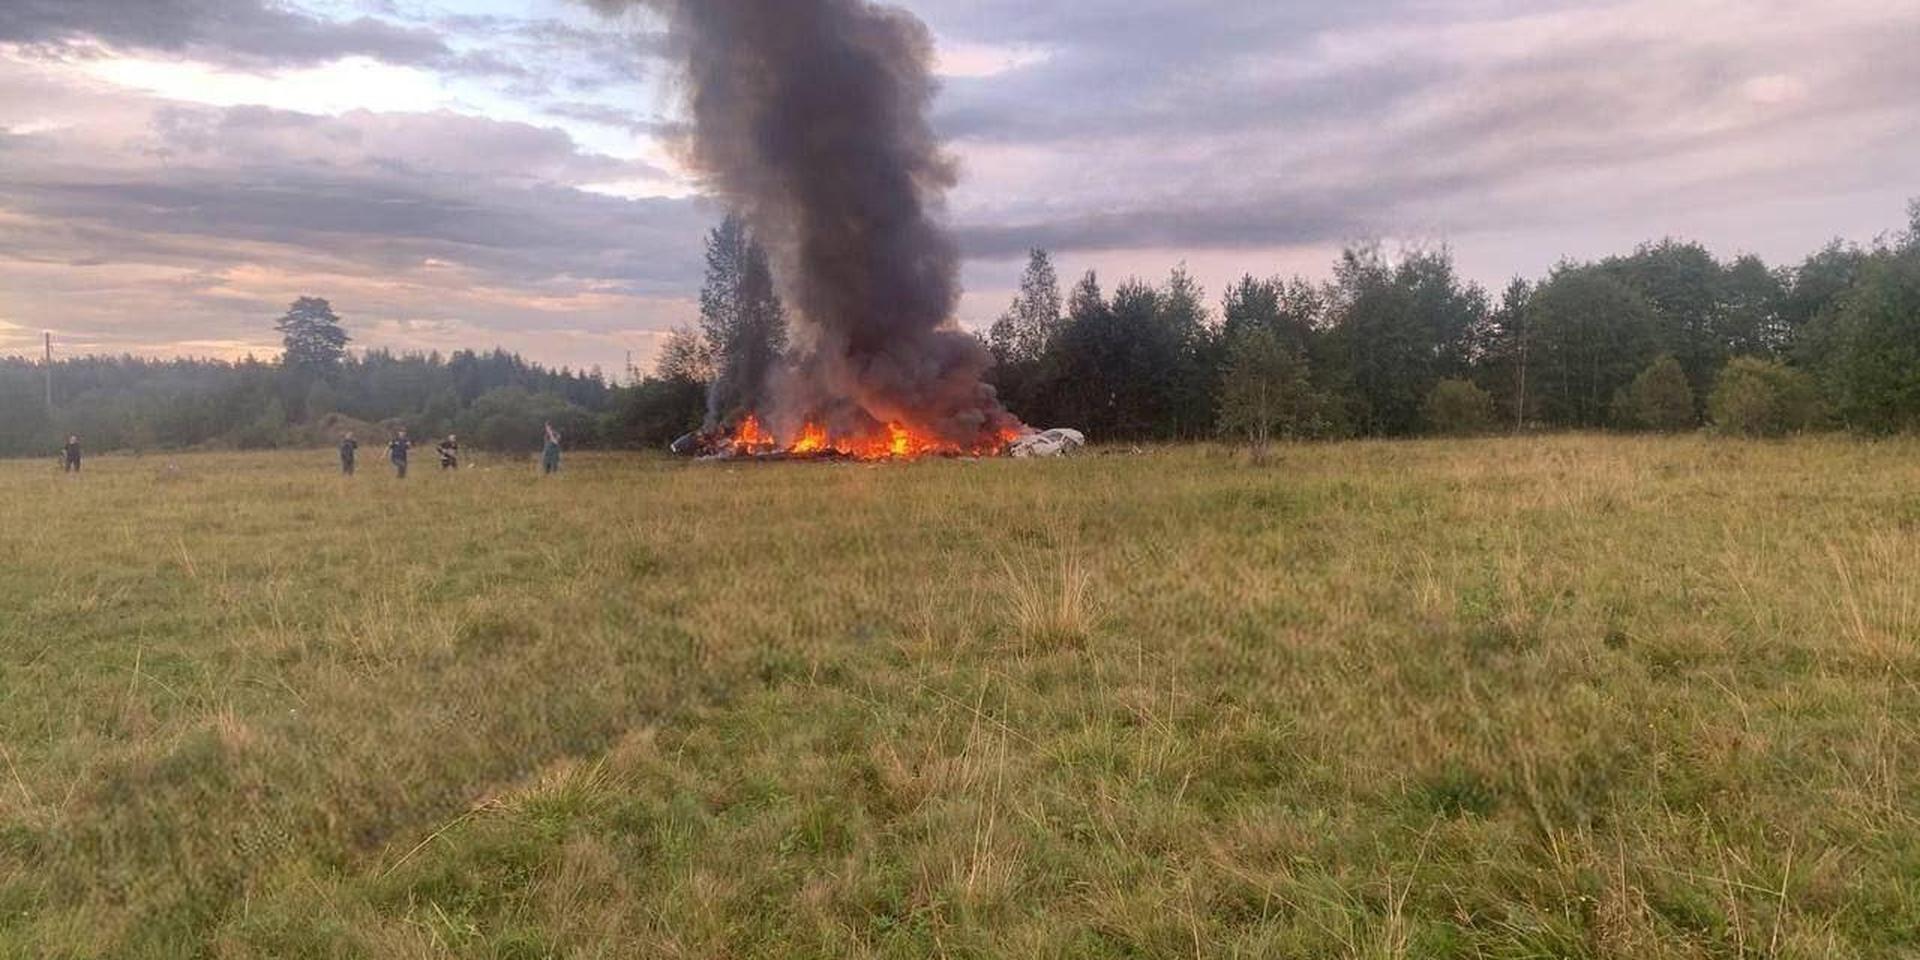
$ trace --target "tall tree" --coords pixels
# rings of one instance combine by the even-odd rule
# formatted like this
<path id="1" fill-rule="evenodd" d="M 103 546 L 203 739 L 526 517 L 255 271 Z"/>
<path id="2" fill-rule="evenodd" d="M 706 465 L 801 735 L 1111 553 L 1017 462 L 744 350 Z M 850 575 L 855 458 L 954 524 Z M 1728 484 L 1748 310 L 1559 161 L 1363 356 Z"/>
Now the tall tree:
<path id="1" fill-rule="evenodd" d="M 1037 362 L 1061 325 L 1062 297 L 1056 272 L 1047 250 L 1036 248 L 1031 250 L 1028 264 L 1022 275 L 1019 291 L 1004 314 L 991 326 L 989 343 L 999 363 L 1006 364 Z"/>
<path id="2" fill-rule="evenodd" d="M 1098 374 L 1113 402 L 1106 432 L 1115 437 L 1140 438 L 1163 436 L 1171 417 L 1174 382 L 1179 370 L 1180 343 L 1161 319 L 1161 292 L 1136 278 L 1130 278 L 1116 286 L 1109 308 L 1111 319 L 1107 342 L 1103 344 Z"/>
<path id="3" fill-rule="evenodd" d="M 1723 327 L 1723 270 L 1712 254 L 1699 244 L 1666 239 L 1656 244 L 1643 244 L 1630 256 L 1609 258 L 1599 268 L 1638 291 L 1657 316 L 1655 328 L 1662 349 L 1675 357 L 1687 375 L 1694 395 L 1702 398 L 1711 391 L 1715 375 L 1730 355 Z"/>
<path id="4" fill-rule="evenodd" d="M 1222 299 L 1220 338 L 1223 343 L 1232 344 L 1242 332 L 1256 328 L 1269 329 L 1284 346 L 1298 353 L 1306 353 L 1316 333 L 1326 325 L 1327 295 L 1318 285 L 1302 277 L 1259 279 L 1247 274 L 1227 290 Z"/>
<path id="5" fill-rule="evenodd" d="M 1223 293 L 1221 309 L 1223 338 L 1231 345 L 1237 343 L 1243 334 L 1256 330 L 1276 331 L 1281 322 L 1281 282 L 1277 279 L 1258 279 L 1248 273 Z"/>
<path id="6" fill-rule="evenodd" d="M 1791 345 L 1792 335 L 1783 318 L 1783 303 L 1786 292 L 1785 274 L 1770 269 L 1759 257 L 1749 254 L 1739 257 L 1725 267 L 1719 283 L 1718 340 L 1729 356 L 1782 357 Z"/>
<path id="7" fill-rule="evenodd" d="M 1817 370 L 1827 366 L 1836 347 L 1833 315 L 1843 299 L 1853 288 L 1868 260 L 1867 252 L 1858 247 L 1835 240 L 1803 261 L 1792 273 L 1792 279 L 1783 296 L 1780 308 L 1781 324 L 1788 332 L 1790 343 L 1787 353 L 1801 367 Z"/>
<path id="8" fill-rule="evenodd" d="M 988 344 L 997 362 L 986 377 L 1008 409 L 1023 417 L 1043 417 L 1051 414 L 1046 405 L 1046 353 L 1063 328 L 1062 299 L 1056 271 L 1046 250 L 1032 249 L 1018 292 L 1007 310 L 990 328 Z"/>
<path id="9" fill-rule="evenodd" d="M 715 371 L 709 393 L 709 419 L 717 423 L 754 410 L 760 405 L 770 375 L 785 350 L 787 338 L 785 311 L 775 287 L 767 255 L 738 214 L 731 214 L 708 235 L 706 255 L 706 275 L 700 297 L 701 309 L 700 326 Z"/>
<path id="10" fill-rule="evenodd" d="M 1471 332 L 1484 320 L 1486 295 L 1476 286 L 1459 282 L 1449 250 L 1408 252 L 1396 266 L 1388 261 L 1377 244 L 1347 248 L 1335 269 L 1334 300 L 1336 359 L 1351 387 L 1351 400 L 1360 430 L 1369 434 L 1406 435 L 1421 429 L 1424 400 L 1440 378 L 1462 376 L 1467 373 Z"/>
<path id="11" fill-rule="evenodd" d="M 1528 322 L 1528 303 L 1534 290 L 1525 278 L 1515 277 L 1503 291 L 1499 304 L 1488 312 L 1469 334 L 1471 359 L 1474 366 L 1475 380 L 1493 396 L 1505 422 L 1516 430 L 1523 429 L 1528 419 L 1537 414 L 1530 402 L 1529 364 L 1532 359 L 1533 340 Z"/>
<path id="12" fill-rule="evenodd" d="M 1067 318 L 1060 333 L 1050 344 L 1044 359 L 1041 392 L 1044 409 L 1052 422 L 1070 424 L 1099 437 L 1114 437 L 1122 418 L 1113 369 L 1118 365 L 1122 346 L 1113 311 L 1105 297 L 1096 273 L 1088 270 L 1070 292 Z"/>
<path id="13" fill-rule="evenodd" d="M 311 374 L 329 374 L 337 370 L 345 354 L 345 348 L 350 339 L 327 300 L 314 297 L 299 297 L 290 307 L 286 314 L 276 322 L 275 329 L 283 335 L 284 352 L 282 359 L 283 366 Z"/>
<path id="14" fill-rule="evenodd" d="M 1536 290 L 1528 302 L 1526 320 L 1534 353 L 1529 365 L 1529 391 L 1538 398 L 1541 415 L 1548 422 L 1563 427 L 1602 427 L 1608 423 L 1612 398 L 1653 360 L 1657 347 L 1657 314 L 1640 292 L 1602 267 L 1562 265 Z"/>
<path id="15" fill-rule="evenodd" d="M 1157 425 L 1157 432 L 1173 437 L 1188 438 L 1205 436 L 1213 430 L 1216 416 L 1214 400 L 1218 389 L 1219 372 L 1224 362 L 1224 347 L 1204 301 L 1204 290 L 1182 263 L 1173 269 L 1157 298 L 1155 319 L 1170 350 L 1167 360 L 1169 366 L 1164 421 Z"/>
<path id="16" fill-rule="evenodd" d="M 1284 343 L 1271 326 L 1241 326 L 1228 348 L 1220 389 L 1218 431 L 1224 436 L 1245 440 L 1259 452 L 1276 436 L 1291 439 L 1325 436 L 1329 428 L 1322 398 L 1310 382 L 1307 360 L 1300 351 Z"/>
<path id="17" fill-rule="evenodd" d="M 1863 263 L 1851 290 L 1842 296 L 1825 319 L 1827 352 L 1821 372 L 1827 381 L 1829 395 L 1844 422 L 1854 429 L 1880 433 L 1920 430 L 1920 208 L 1917 204 L 1913 228 L 1897 246 L 1877 248 Z"/>

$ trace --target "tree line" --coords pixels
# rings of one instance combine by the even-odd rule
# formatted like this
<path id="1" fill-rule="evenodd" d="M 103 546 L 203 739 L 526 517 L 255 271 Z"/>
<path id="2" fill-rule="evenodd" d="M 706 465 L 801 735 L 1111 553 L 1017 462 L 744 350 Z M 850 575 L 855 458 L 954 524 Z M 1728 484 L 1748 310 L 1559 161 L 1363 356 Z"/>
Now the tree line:
<path id="1" fill-rule="evenodd" d="M 1540 280 L 1515 279 L 1495 294 L 1459 276 L 1449 250 L 1344 249 L 1328 280 L 1245 276 L 1212 301 L 1182 266 L 1157 285 L 1130 277 L 1108 291 L 1092 271 L 1064 290 L 1047 251 L 1033 250 L 1016 296 L 984 338 L 998 361 L 989 377 L 1008 407 L 1032 425 L 1079 427 L 1095 440 L 1319 439 L 1566 429 L 1715 430 L 1754 436 L 1833 428 L 1876 435 L 1920 429 L 1920 201 L 1913 203 L 1906 229 L 1863 246 L 1835 241 L 1791 267 L 1772 267 L 1750 254 L 1722 262 L 1700 245 L 1668 239 L 1594 262 L 1563 261 Z M 277 361 L 153 360 L 91 356 L 54 365 L 55 405 L 42 402 L 42 368 L 21 357 L 0 361 L 0 456 L 50 454 L 58 438 L 76 432 L 96 450 L 223 446 L 255 448 L 330 441 L 343 422 L 407 428 L 417 436 L 457 431 L 477 447 L 515 451 L 538 445 L 540 423 L 552 420 L 575 445 L 658 448 L 702 424 L 725 423 L 754 408 L 787 350 L 787 320 L 764 252 L 738 217 L 730 217 L 709 234 L 699 323 L 670 333 L 650 375 L 627 386 L 610 385 L 598 371 L 552 370 L 505 352 L 348 354 L 349 334 L 325 300 L 301 297 L 277 323 L 286 350 Z"/>
<path id="2" fill-rule="evenodd" d="M 999 362 L 992 379 L 1009 406 L 1033 424 L 1077 426 L 1102 439 L 1144 440 L 1381 437 L 1536 429 L 1715 430 L 1758 436 L 1836 427 L 1874 435 L 1920 429 L 1920 207 L 1915 201 L 1906 231 L 1863 247 L 1835 241 L 1791 268 L 1774 268 L 1751 254 L 1722 262 L 1698 244 L 1667 240 L 1595 262 L 1562 262 L 1538 282 L 1516 279 L 1496 295 L 1459 277 L 1447 249 L 1387 253 L 1375 243 L 1344 250 L 1329 280 L 1244 277 L 1224 292 L 1215 311 L 1183 267 L 1156 286 L 1129 278 L 1107 293 L 1090 271 L 1063 296 L 1048 253 L 1033 251 L 1018 294 L 988 336 Z"/>
<path id="3" fill-rule="evenodd" d="M 1460 277 L 1448 249 L 1389 252 L 1376 243 L 1344 249 L 1326 282 L 1300 277 L 1242 277 L 1213 303 L 1183 266 L 1158 285 L 1130 277 L 1107 291 L 1092 271 L 1064 290 L 1047 250 L 1033 250 L 1016 296 L 985 337 L 998 362 L 989 377 L 1007 406 L 1031 425 L 1077 427 L 1098 440 L 1318 439 L 1537 430 L 1715 430 L 1756 436 L 1835 427 L 1873 435 L 1920 429 L 1920 201 L 1913 203 L 1907 230 L 1864 247 L 1835 241 L 1791 267 L 1771 267 L 1754 255 L 1720 261 L 1698 243 L 1664 240 L 1594 262 L 1562 261 L 1540 280 L 1515 279 L 1496 294 Z M 624 397 L 623 437 L 647 444 L 664 443 L 703 420 L 723 423 L 740 409 L 742 371 L 762 376 L 785 342 L 784 315 L 769 286 L 742 279 L 763 258 L 737 221 L 730 220 L 710 236 L 701 325 L 675 331 L 651 376 Z"/>
<path id="4" fill-rule="evenodd" d="M 256 449 L 332 443 L 347 428 L 382 434 L 404 427 L 417 437 L 457 432 L 472 446 L 511 451 L 537 448 L 543 423 L 551 421 L 576 445 L 602 445 L 617 391 L 600 373 L 550 369 L 505 351 L 396 354 L 382 349 L 349 355 L 347 331 L 325 299 L 303 297 L 277 322 L 286 350 L 276 362 L 250 358 L 237 361 L 94 356 L 57 361 L 52 368 L 53 405 L 46 406 L 45 367 L 18 356 L 0 360 L 0 456 L 51 455 L 61 437 L 78 434 L 91 450 L 152 450 L 209 447 Z"/>

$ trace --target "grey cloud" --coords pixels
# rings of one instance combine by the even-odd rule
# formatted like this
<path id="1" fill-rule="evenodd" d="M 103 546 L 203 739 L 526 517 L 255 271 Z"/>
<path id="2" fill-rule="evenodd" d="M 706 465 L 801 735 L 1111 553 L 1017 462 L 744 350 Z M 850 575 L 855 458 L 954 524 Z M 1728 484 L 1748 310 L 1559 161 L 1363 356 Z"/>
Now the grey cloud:
<path id="1" fill-rule="evenodd" d="M 1183 249 L 1245 246 L 1263 248 L 1318 242 L 1330 237 L 1354 237 L 1372 230 L 1357 210 L 1332 208 L 1325 202 L 1303 197 L 1269 198 L 1257 205 L 1207 208 L 1174 207 L 1146 208 L 1063 217 L 1047 221 L 968 226 L 958 231 L 967 256 L 985 259 L 1003 259 L 1021 256 L 1035 247 L 1059 251 L 1103 251 L 1146 248 Z"/>
<path id="2" fill-rule="evenodd" d="M 686 136 L 691 130 L 685 121 L 672 120 L 657 116 L 646 116 L 634 111 L 600 103 L 580 101 L 568 101 L 550 104 L 543 109 L 545 113 L 558 118 L 586 122 L 647 136 L 672 139 Z"/>
<path id="3" fill-rule="evenodd" d="M 1469 55 L 1450 49 L 1458 24 L 1553 8 L 1502 4 L 1318 5 L 1304 11 L 1223 3 L 1034 5 L 988 0 L 984 4 L 937 3 L 930 12 L 961 40 L 1045 45 L 1051 58 L 1001 75 L 952 80 L 942 100 L 941 127 L 967 150 L 1032 158 L 967 183 L 960 198 L 967 249 L 976 256 L 1009 257 L 1038 242 L 1068 249 L 1247 248 L 1330 242 L 1422 224 L 1453 232 L 1556 219 L 1569 231 L 1613 204 L 1673 204 L 1661 194 L 1736 182 L 1769 195 L 1900 178 L 1898 145 L 1920 149 L 1910 91 L 1920 88 L 1920 62 L 1900 51 L 1920 25 L 1920 4 L 1894 4 L 1875 20 L 1805 18 L 1793 33 L 1745 35 L 1751 23 L 1710 24 L 1653 38 L 1625 31 L 1546 30 Z M 1326 37 L 1362 45 L 1383 29 L 1413 36 L 1392 54 L 1319 64 Z M 1822 129 L 1844 129 L 1848 147 L 1825 158 L 1820 175 L 1777 159 Z M 1811 88 L 1805 102 L 1753 106 L 1743 84 L 1777 73 Z M 1614 4 L 1559 4 L 1605 15 Z M 1581 192 L 1597 180 L 1614 194 Z"/>
<path id="4" fill-rule="evenodd" d="M 365 167 L 425 177 L 493 178 L 510 182 L 582 183 L 664 177 L 664 172 L 641 161 L 582 153 L 569 135 L 559 129 L 444 112 L 424 114 L 392 114 L 355 111 L 333 118 L 258 107 L 211 108 L 168 105 L 154 111 L 154 152 L 170 160 L 221 166 L 249 164 L 259 167 L 351 169 Z"/>
<path id="5" fill-rule="evenodd" d="M 12 42 L 49 55 L 90 54 L 87 45 L 95 42 L 119 49 L 160 52 L 245 68 L 309 66 L 351 56 L 364 56 L 395 64 L 428 68 L 444 73 L 492 76 L 514 81 L 530 95 L 541 94 L 562 81 L 568 86 L 595 87 L 640 76 L 645 55 L 658 40 L 649 33 L 617 30 L 587 31 L 552 20 L 470 15 L 410 18 L 393 5 L 385 6 L 381 17 L 363 16 L 348 20 L 329 19 L 276 0 L 10 0 L 0 7 L 0 43 Z M 448 43 L 449 36 L 469 41 L 458 51 Z"/>
<path id="6" fill-rule="evenodd" d="M 563 92 L 588 93 L 644 83 L 664 49 L 664 37 L 657 31 L 631 24 L 610 23 L 600 29 L 586 29 L 557 19 L 455 14 L 424 18 L 413 21 L 439 35 L 459 37 L 469 49 L 437 60 L 432 66 L 443 71 L 495 75 L 512 81 L 505 92 L 518 99 L 539 100 Z"/>
<path id="7" fill-rule="evenodd" d="M 0 188 L 0 199 L 13 210 L 70 224 L 112 226 L 118 248 L 74 250 L 69 262 L 123 262 L 143 258 L 150 242 L 177 250 L 191 238 L 250 241 L 300 248 L 376 270 L 400 270 L 434 259 L 473 268 L 495 285 L 536 285 L 561 277 L 601 280 L 631 294 L 677 294 L 697 271 L 698 235 L 709 219 L 692 201 L 633 201 L 553 187 L 494 191 L 431 187 L 372 178 L 237 172 L 217 176 L 177 174 L 138 182 L 49 180 Z"/>
<path id="8" fill-rule="evenodd" d="M 0 144 L 9 159 L 9 175 L 0 180 L 0 209 L 62 225 L 58 233 L 23 232 L 3 248 L 8 257 L 46 261 L 133 262 L 200 244 L 217 261 L 220 242 L 272 244 L 381 270 L 408 268 L 429 260 L 461 264 L 492 283 L 533 287 L 558 280 L 596 283 L 627 294 L 679 294 L 698 273 L 699 237 L 711 214 L 694 200 L 631 200 L 580 190 L 581 183 L 658 173 L 643 164 L 585 154 L 561 131 L 448 114 L 311 116 L 259 108 L 192 108 L 169 106 L 156 109 L 151 134 L 129 149 L 166 160 L 159 166 L 113 151 L 111 143 L 58 132 L 7 136 Z"/>
<path id="9" fill-rule="evenodd" d="M 201 56 L 218 61 L 260 65 L 308 65 L 359 54 L 399 64 L 426 64 L 449 60 L 452 51 L 430 30 L 398 25 L 368 16 L 345 22 L 323 19 L 265 0 L 9 0 L 0 6 L 0 41 L 37 45 L 57 46 L 91 39 L 119 47 Z"/>

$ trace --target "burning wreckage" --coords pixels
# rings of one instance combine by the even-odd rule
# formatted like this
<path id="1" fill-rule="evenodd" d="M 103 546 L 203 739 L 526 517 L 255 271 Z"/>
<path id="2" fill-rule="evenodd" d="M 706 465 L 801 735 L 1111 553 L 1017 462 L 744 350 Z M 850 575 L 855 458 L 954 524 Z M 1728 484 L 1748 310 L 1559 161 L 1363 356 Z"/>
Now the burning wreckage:
<path id="1" fill-rule="evenodd" d="M 963 458 L 1006 456 L 1015 458 L 1056 457 L 1072 453 L 1086 444 L 1082 432 L 1064 428 L 1039 431 L 1028 428 L 1002 436 L 998 441 L 969 446 L 938 440 L 897 422 L 886 425 L 884 432 L 852 437 L 834 435 L 816 423 L 806 423 L 792 441 L 781 443 L 755 416 L 748 416 L 730 430 L 701 431 L 687 434 L 672 443 L 672 452 L 705 460 L 751 460 L 856 461 L 906 460 L 928 457 Z"/>
<path id="2" fill-rule="evenodd" d="M 1076 430 L 1034 431 L 1005 409 L 984 377 L 993 360 L 985 345 L 952 322 L 959 295 L 960 247 L 943 223 L 946 193 L 957 181 L 957 166 L 935 135 L 927 114 L 935 92 L 933 36 L 924 23 L 901 9 L 868 0 L 592 0 L 610 12 L 638 6 L 660 14 L 693 124 L 682 155 L 710 194 L 744 219 L 792 311 L 794 349 L 779 360 L 722 357 L 709 401 L 707 428 L 673 444 L 677 452 L 700 457 L 877 460 L 947 457 L 1059 455 L 1085 443 Z"/>

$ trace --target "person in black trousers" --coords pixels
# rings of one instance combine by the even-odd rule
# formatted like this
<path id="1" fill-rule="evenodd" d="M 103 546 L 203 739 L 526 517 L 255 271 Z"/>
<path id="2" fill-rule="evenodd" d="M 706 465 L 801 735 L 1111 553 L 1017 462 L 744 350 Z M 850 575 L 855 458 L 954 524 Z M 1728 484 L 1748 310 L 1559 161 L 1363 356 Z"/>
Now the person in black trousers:
<path id="1" fill-rule="evenodd" d="M 403 428 L 390 443 L 388 448 L 390 461 L 395 469 L 397 478 L 405 479 L 407 474 L 408 454 L 411 444 Z"/>
<path id="2" fill-rule="evenodd" d="M 339 445 L 339 454 L 342 473 L 348 476 L 354 475 L 356 467 L 356 456 L 358 444 L 352 432 L 347 432 Z"/>
<path id="3" fill-rule="evenodd" d="M 77 473 L 81 470 L 82 454 L 79 438 L 74 435 L 70 435 L 63 449 L 63 472 Z"/>

